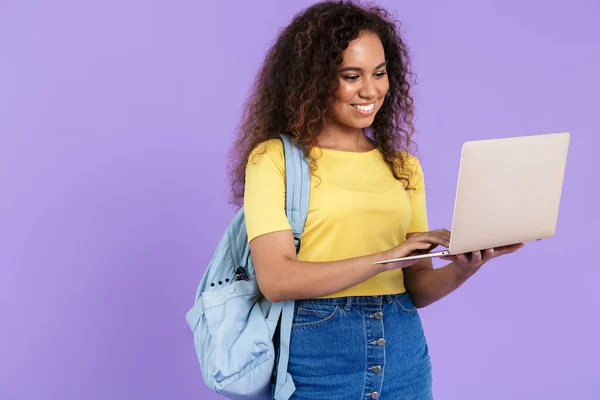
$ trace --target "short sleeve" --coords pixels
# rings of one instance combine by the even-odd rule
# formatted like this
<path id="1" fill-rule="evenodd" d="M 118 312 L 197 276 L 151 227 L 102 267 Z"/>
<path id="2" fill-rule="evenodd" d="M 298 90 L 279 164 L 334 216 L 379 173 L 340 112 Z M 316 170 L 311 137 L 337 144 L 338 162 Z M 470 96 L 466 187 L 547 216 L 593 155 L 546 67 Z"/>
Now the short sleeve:
<path id="1" fill-rule="evenodd" d="M 277 231 L 292 230 L 285 213 L 285 166 L 283 144 L 280 139 L 273 139 L 262 143 L 252 152 L 246 166 L 244 201 L 244 212 L 249 242 L 258 236 Z"/>
<path id="2" fill-rule="evenodd" d="M 429 230 L 427 214 L 426 197 L 424 174 L 421 166 L 417 158 L 413 156 L 409 156 L 407 163 L 412 172 L 411 179 L 411 185 L 413 190 L 410 191 L 411 217 L 407 233 L 418 232 L 424 232 Z"/>

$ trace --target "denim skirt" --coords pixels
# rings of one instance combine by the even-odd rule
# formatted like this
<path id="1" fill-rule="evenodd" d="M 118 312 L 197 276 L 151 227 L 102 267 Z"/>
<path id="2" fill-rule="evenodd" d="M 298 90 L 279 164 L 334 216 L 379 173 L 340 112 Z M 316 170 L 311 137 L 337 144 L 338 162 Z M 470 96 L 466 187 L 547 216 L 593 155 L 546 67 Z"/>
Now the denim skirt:
<path id="1" fill-rule="evenodd" d="M 419 314 L 409 295 L 405 293 L 392 295 L 347 297 L 327 299 L 312 299 L 296 301 L 290 344 L 288 371 L 293 379 L 296 389 L 291 398 L 295 400 L 315 399 L 328 400 L 366 400 L 370 399 L 419 400 L 432 400 L 432 381 L 430 357 Z M 276 373 L 275 368 L 270 399 L 273 399 Z M 278 350 L 278 338 L 276 334 L 275 343 Z"/>

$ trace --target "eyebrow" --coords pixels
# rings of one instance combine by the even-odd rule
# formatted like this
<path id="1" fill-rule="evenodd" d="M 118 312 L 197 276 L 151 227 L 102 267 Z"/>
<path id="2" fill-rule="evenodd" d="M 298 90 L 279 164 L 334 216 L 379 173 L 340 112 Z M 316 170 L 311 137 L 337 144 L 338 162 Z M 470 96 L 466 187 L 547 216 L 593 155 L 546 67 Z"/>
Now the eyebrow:
<path id="1" fill-rule="evenodd" d="M 363 71 L 363 69 L 362 68 L 349 66 L 339 70 L 338 72 L 353 71 Z M 375 67 L 375 69 L 378 69 L 385 66 L 388 63 L 384 62 Z"/>

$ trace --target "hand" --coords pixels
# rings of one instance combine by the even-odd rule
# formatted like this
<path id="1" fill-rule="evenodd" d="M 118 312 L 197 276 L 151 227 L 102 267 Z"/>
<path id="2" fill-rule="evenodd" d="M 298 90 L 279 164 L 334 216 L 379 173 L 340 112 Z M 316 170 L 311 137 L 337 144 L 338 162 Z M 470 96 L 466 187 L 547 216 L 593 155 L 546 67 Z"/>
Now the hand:
<path id="1" fill-rule="evenodd" d="M 443 229 L 424 232 L 406 234 L 407 240 L 398 246 L 392 249 L 384 254 L 385 259 L 399 258 L 422 253 L 428 253 L 439 245 L 446 247 L 449 247 L 450 231 Z M 415 260 L 407 260 L 384 264 L 383 266 L 385 270 L 389 270 L 408 267 L 420 261 L 417 259 Z"/>
<path id="2" fill-rule="evenodd" d="M 470 253 L 454 255 L 454 256 L 439 257 L 444 260 L 454 261 L 461 275 L 468 277 L 472 276 L 475 273 L 486 263 L 492 259 L 507 254 L 512 253 L 524 247 L 524 243 L 517 244 L 488 249 L 481 251 L 475 251 Z"/>

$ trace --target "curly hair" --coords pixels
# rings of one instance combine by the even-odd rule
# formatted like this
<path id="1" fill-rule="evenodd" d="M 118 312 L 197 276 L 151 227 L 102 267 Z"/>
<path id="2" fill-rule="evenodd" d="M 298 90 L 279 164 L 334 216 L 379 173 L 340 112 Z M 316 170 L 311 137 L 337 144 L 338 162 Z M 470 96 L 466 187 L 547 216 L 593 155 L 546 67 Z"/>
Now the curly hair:
<path id="1" fill-rule="evenodd" d="M 352 40 L 356 39 L 362 32 L 374 32 L 382 42 L 386 58 L 389 87 L 386 97 L 372 124 L 365 132 L 371 136 L 397 180 L 403 181 L 405 188 L 410 189 L 410 172 L 403 169 L 414 129 L 413 122 L 413 101 L 409 79 L 413 76 L 411 71 L 408 50 L 399 33 L 399 23 L 390 18 L 390 13 L 377 6 L 362 7 L 355 1 L 325 1 L 313 5 L 294 17 L 292 21 L 280 34 L 268 52 L 244 108 L 237 138 L 232 146 L 230 164 L 231 202 L 239 207 L 243 203 L 246 164 L 253 150 L 261 143 L 285 133 L 302 146 L 306 157 L 310 160 L 312 174 L 316 169 L 316 161 L 311 155 L 311 150 L 316 144 L 329 106 L 333 103 L 339 82 L 338 69 L 342 62 L 341 54 Z"/>

